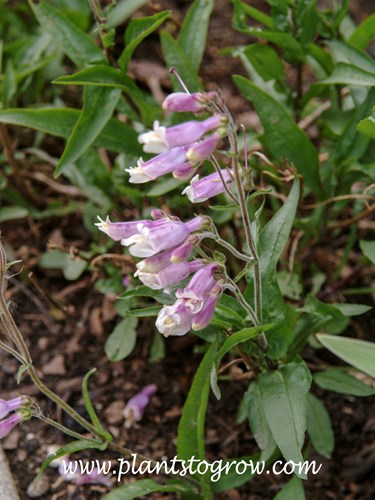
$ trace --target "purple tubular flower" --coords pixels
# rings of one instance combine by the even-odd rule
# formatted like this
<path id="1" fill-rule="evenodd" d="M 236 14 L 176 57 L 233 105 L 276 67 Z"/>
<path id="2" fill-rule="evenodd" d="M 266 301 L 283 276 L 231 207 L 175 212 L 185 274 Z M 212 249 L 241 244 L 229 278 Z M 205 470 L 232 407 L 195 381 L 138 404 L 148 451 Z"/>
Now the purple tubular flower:
<path id="1" fill-rule="evenodd" d="M 217 263 L 212 263 L 205 266 L 196 272 L 185 289 L 181 290 L 177 290 L 176 295 L 177 299 L 183 299 L 186 306 L 192 310 L 193 314 L 198 313 L 203 307 L 205 301 L 208 297 L 209 293 L 216 284 L 217 281 L 214 276 L 214 272 L 217 271 L 218 267 Z"/>
<path id="2" fill-rule="evenodd" d="M 193 112 L 193 113 L 201 111 L 205 108 L 207 102 L 214 99 L 217 95 L 216 92 L 200 93 L 199 92 L 190 94 L 180 92 L 176 92 L 169 95 L 164 101 L 162 105 L 163 109 L 172 111 L 177 112 Z"/>
<path id="3" fill-rule="evenodd" d="M 137 233 L 128 238 L 122 240 L 122 244 L 129 247 L 130 254 L 139 257 L 150 257 L 164 250 L 170 249 L 183 242 L 191 233 L 201 229 L 205 223 L 205 218 L 201 217 L 196 217 L 189 222 L 185 223 L 168 219 L 163 219 L 155 221 L 151 221 L 147 224 L 141 223 L 137 224 Z"/>
<path id="4" fill-rule="evenodd" d="M 202 309 L 195 315 L 193 317 L 191 328 L 196 331 L 204 328 L 208 325 L 214 314 L 216 305 L 222 291 L 222 287 L 218 284 L 213 287 L 209 294 L 208 299 L 204 303 Z"/>
<path id="5" fill-rule="evenodd" d="M 146 225 L 153 221 L 145 220 L 138 221 L 118 222 L 112 223 L 108 216 L 104 222 L 98 215 L 99 223 L 94 223 L 102 232 L 106 233 L 109 237 L 115 241 L 119 241 L 128 238 L 137 233 L 137 226 L 140 222 Z"/>
<path id="6" fill-rule="evenodd" d="M 0 439 L 1 439 L 9 434 L 13 428 L 17 426 L 24 418 L 24 417 L 20 412 L 16 412 L 7 418 L 0 421 Z"/>
<path id="7" fill-rule="evenodd" d="M 186 157 L 188 161 L 194 164 L 202 161 L 208 157 L 215 149 L 218 143 L 221 138 L 221 133 L 216 132 L 199 142 L 195 143 L 191 145 L 186 153 Z"/>
<path id="8" fill-rule="evenodd" d="M 145 387 L 128 401 L 124 409 L 123 414 L 125 418 L 125 427 L 127 428 L 131 427 L 134 422 L 141 420 L 144 414 L 146 408 L 150 402 L 151 398 L 155 394 L 157 390 L 157 386 L 154 384 L 150 384 Z"/>
<path id="9" fill-rule="evenodd" d="M 191 178 L 194 174 L 196 170 L 196 168 L 189 163 L 184 163 L 179 166 L 175 169 L 174 169 L 172 173 L 173 177 L 179 180 L 187 180 Z"/>
<path id="10" fill-rule="evenodd" d="M 198 260 L 190 262 L 182 262 L 170 265 L 164 269 L 157 273 L 145 273 L 139 270 L 134 274 L 141 280 L 143 284 L 152 289 L 156 290 L 163 289 L 182 281 L 190 274 L 200 269 L 204 265 L 202 261 Z"/>
<path id="11" fill-rule="evenodd" d="M 199 239 L 196 235 L 191 235 L 187 240 L 177 247 L 173 249 L 172 250 L 171 257 L 170 259 L 172 263 L 178 263 L 183 261 L 187 259 L 190 255 L 195 244 L 198 243 Z"/>
<path id="12" fill-rule="evenodd" d="M 186 194 L 189 199 L 192 203 L 197 203 L 205 201 L 212 197 L 224 192 L 225 190 L 224 185 L 222 181 L 218 172 L 216 172 L 201 179 L 199 179 L 199 175 L 197 175 L 191 180 L 190 185 L 185 188 L 182 192 L 182 194 Z M 229 185 L 234 181 L 230 174 L 226 169 L 222 169 L 221 172 L 224 180 L 227 185 Z"/>
<path id="13" fill-rule="evenodd" d="M 8 415 L 12 411 L 20 409 L 26 402 L 24 398 L 22 397 L 17 397 L 8 401 L 7 401 L 0 399 L 0 419 L 2 419 Z"/>
<path id="14" fill-rule="evenodd" d="M 186 148 L 180 147 L 175 147 L 160 154 L 154 158 L 146 162 L 141 159 L 137 161 L 137 167 L 131 167 L 124 170 L 130 174 L 129 182 L 138 184 L 148 182 L 166 174 L 171 172 L 186 162 Z"/>
<path id="15" fill-rule="evenodd" d="M 168 128 L 161 126 L 158 121 L 154 122 L 154 130 L 140 135 L 138 140 L 142 144 L 144 144 L 144 152 L 160 154 L 169 149 L 185 145 L 198 140 L 206 133 L 221 126 L 223 123 L 221 116 L 215 115 L 203 121 L 190 121 L 174 126 Z"/>
<path id="16" fill-rule="evenodd" d="M 191 309 L 185 305 L 184 300 L 178 300 L 171 306 L 164 306 L 159 313 L 156 322 L 156 326 L 160 333 L 166 337 L 171 336 L 181 336 L 186 334 L 190 330 L 193 313 Z"/>

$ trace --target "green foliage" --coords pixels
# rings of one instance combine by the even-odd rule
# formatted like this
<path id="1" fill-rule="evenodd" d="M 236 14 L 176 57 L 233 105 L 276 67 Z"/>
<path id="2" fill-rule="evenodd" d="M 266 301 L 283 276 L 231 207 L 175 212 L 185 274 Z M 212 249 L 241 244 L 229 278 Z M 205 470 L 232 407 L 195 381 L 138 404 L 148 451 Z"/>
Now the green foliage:
<path id="1" fill-rule="evenodd" d="M 309 393 L 307 399 L 307 432 L 316 451 L 321 455 L 330 459 L 334 448 L 334 436 L 329 415 L 323 403 L 317 398 L 313 394 Z"/>
<path id="2" fill-rule="evenodd" d="M 108 358 L 113 362 L 122 360 L 129 356 L 135 347 L 137 332 L 138 319 L 135 317 L 128 317 L 119 322 L 108 338 L 105 345 L 105 351 Z"/>

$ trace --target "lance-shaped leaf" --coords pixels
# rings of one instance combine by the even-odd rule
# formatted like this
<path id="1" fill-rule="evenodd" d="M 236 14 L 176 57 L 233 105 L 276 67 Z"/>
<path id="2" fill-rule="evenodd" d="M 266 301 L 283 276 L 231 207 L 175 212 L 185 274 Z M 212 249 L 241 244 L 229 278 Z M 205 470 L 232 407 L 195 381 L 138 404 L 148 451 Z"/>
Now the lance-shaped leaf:
<path id="1" fill-rule="evenodd" d="M 168 480 L 166 484 L 162 484 L 152 479 L 143 479 L 137 481 L 129 482 L 119 487 L 114 489 L 104 496 L 102 500 L 127 500 L 138 499 L 155 492 L 173 493 L 179 496 L 185 494 L 185 498 L 189 498 L 192 500 L 199 500 L 200 497 L 196 496 L 189 485 L 185 481 L 172 480 Z M 155 468 L 152 464 L 151 469 Z"/>
<path id="2" fill-rule="evenodd" d="M 67 166 L 79 158 L 91 145 L 103 129 L 111 117 L 121 94 L 121 90 L 104 87 L 85 87 L 83 108 L 70 136 L 67 142 L 66 147 L 55 170 L 55 177 L 59 176 Z"/>
<path id="3" fill-rule="evenodd" d="M 301 451 L 304 442 L 304 438 L 306 427 L 306 418 L 307 394 L 310 388 L 311 382 L 311 375 L 305 363 L 301 360 L 296 360 L 291 363 L 282 366 L 277 370 L 264 373 L 259 378 L 259 388 L 261 395 L 264 413 L 274 439 L 286 460 L 290 460 L 296 463 L 304 462 Z M 304 473 L 300 477 L 305 478 Z"/>
<path id="4" fill-rule="evenodd" d="M 214 4 L 214 0 L 195 0 L 189 9 L 184 19 L 178 38 L 178 44 L 188 56 L 193 55 L 190 60 L 194 70 L 198 71 L 201 63 L 206 45 L 209 21 Z"/>
<path id="5" fill-rule="evenodd" d="M 330 417 L 323 403 L 317 398 L 309 392 L 307 400 L 308 401 L 307 408 L 307 431 L 314 447 L 319 454 L 330 459 L 334 448 L 334 437 Z"/>
<path id="6" fill-rule="evenodd" d="M 319 175 L 319 163 L 318 154 L 316 149 L 308 137 L 297 125 L 284 107 L 264 91 L 242 76 L 233 76 L 234 80 L 243 95 L 254 104 L 264 129 L 264 133 L 262 137 L 262 141 L 267 149 L 278 162 L 285 158 L 296 167 L 297 171 L 304 177 L 307 186 L 321 199 L 323 195 L 323 191 Z"/>
<path id="7" fill-rule="evenodd" d="M 101 50 L 95 43 L 91 37 L 84 32 L 60 10 L 47 1 L 44 0 L 37 4 L 30 3 L 33 7 L 34 12 L 42 28 L 52 35 L 54 39 L 58 41 L 61 48 L 67 57 L 73 61 L 79 67 L 86 67 L 89 65 L 104 62 L 103 54 Z"/>
<path id="8" fill-rule="evenodd" d="M 0 123 L 4 123 L 26 127 L 59 137 L 68 138 L 70 135 L 79 117 L 80 111 L 70 108 L 54 108 L 26 109 L 12 108 L 0 112 Z M 94 141 L 93 145 L 97 147 L 102 147 L 111 151 L 122 153 L 126 153 L 135 157 L 140 156 L 142 150 L 137 140 L 137 134 L 132 127 L 114 118 L 111 118 L 99 135 Z"/>

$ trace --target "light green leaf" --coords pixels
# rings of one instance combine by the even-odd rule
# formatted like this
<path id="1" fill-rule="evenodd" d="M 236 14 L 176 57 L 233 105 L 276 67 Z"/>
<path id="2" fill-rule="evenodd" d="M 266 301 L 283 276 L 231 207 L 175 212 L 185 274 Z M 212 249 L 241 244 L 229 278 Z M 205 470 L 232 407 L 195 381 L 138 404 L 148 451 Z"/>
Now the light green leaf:
<path id="1" fill-rule="evenodd" d="M 311 375 L 305 363 L 300 360 L 282 366 L 277 370 L 261 374 L 258 379 L 264 413 L 273 436 L 284 457 L 287 461 L 291 460 L 296 463 L 303 462 L 303 458 L 301 454 L 301 449 L 303 445 L 306 426 L 306 399 L 311 383 Z M 305 478 L 305 474 L 301 474 L 300 478 Z"/>
<path id="2" fill-rule="evenodd" d="M 115 108 L 121 93 L 120 89 L 113 89 L 105 87 L 85 87 L 83 108 L 70 136 L 67 142 L 65 149 L 55 170 L 54 176 L 58 177 L 68 165 L 78 159 L 89 147 L 93 143 L 110 119 Z"/>
<path id="3" fill-rule="evenodd" d="M 54 39 L 58 41 L 61 48 L 69 59 L 70 59 L 79 67 L 86 67 L 92 64 L 103 63 L 104 59 L 101 49 L 97 46 L 90 36 L 85 33 L 60 10 L 55 7 L 49 1 L 43 0 L 38 4 L 32 4 L 34 12 L 42 28 L 52 35 Z"/>
<path id="4" fill-rule="evenodd" d="M 138 45 L 170 16 L 170 11 L 158 12 L 153 16 L 132 19 L 127 28 L 125 34 L 125 40 L 126 46 L 121 55 L 118 62 L 121 69 L 126 73 L 132 54 Z"/>
<path id="5" fill-rule="evenodd" d="M 307 432 L 316 451 L 321 455 L 330 459 L 334 448 L 334 436 L 330 417 L 322 401 L 321 401 L 312 394 L 310 392 L 307 397 Z"/>
<path id="6" fill-rule="evenodd" d="M 264 128 L 264 134 L 262 137 L 262 141 L 267 149 L 277 161 L 281 162 L 284 157 L 295 166 L 297 170 L 304 178 L 306 183 L 312 191 L 321 199 L 323 192 L 319 175 L 319 163 L 317 151 L 306 134 L 299 128 L 281 104 L 251 82 L 242 76 L 233 76 L 234 80 L 244 97 L 251 101 L 254 105 Z"/>
<path id="7" fill-rule="evenodd" d="M 160 311 L 161 307 L 159 306 L 153 306 L 151 307 L 142 308 L 138 309 L 134 309 L 130 310 L 127 312 L 128 316 L 137 317 L 137 318 L 142 317 L 152 317 L 157 316 Z"/>
<path id="8" fill-rule="evenodd" d="M 374 116 L 370 116 L 360 121 L 357 126 L 357 130 L 371 139 L 375 139 L 375 118 Z"/>
<path id="9" fill-rule="evenodd" d="M 337 369 L 328 369 L 326 370 L 315 374 L 313 378 L 314 382 L 321 388 L 339 393 L 353 395 L 353 396 L 362 397 L 370 396 L 375 394 L 375 390 L 351 375 Z"/>
<path id="10" fill-rule="evenodd" d="M 115 7 L 111 11 L 109 15 L 106 23 L 109 28 L 113 28 L 123 23 L 127 19 L 135 12 L 149 2 L 146 0 L 121 0 L 116 3 Z"/>
<path id="11" fill-rule="evenodd" d="M 268 423 L 264 412 L 259 384 L 257 381 L 253 381 L 250 385 L 248 392 L 247 391 L 248 415 L 249 425 L 254 438 L 258 446 L 262 451 L 260 460 L 268 460 L 274 452 L 277 446 Z"/>
<path id="12" fill-rule="evenodd" d="M 170 192 L 180 187 L 180 188 L 187 183 L 184 181 L 178 180 L 172 177 L 168 177 L 158 182 L 153 183 L 153 185 L 149 191 L 147 192 L 147 196 L 152 197 L 156 197 L 161 196 Z"/>
<path id="13" fill-rule="evenodd" d="M 274 500 L 305 500 L 305 495 L 303 483 L 299 477 L 294 476 L 282 489 L 274 498 Z"/>
<path id="14" fill-rule="evenodd" d="M 29 215 L 29 211 L 26 208 L 17 206 L 8 206 L 4 207 L 0 207 L 0 222 L 5 222 L 7 221 L 19 219 L 27 217 Z"/>
<path id="15" fill-rule="evenodd" d="M 184 406 L 178 429 L 177 448 L 179 459 L 188 460 L 194 456 L 200 459 L 205 459 L 204 438 L 204 434 L 205 416 L 207 408 L 210 384 L 209 383 L 209 377 L 217 347 L 216 343 L 212 343 L 208 349 L 196 373 L 190 390 Z"/>
<path id="16" fill-rule="evenodd" d="M 178 44 L 189 58 L 194 71 L 198 71 L 201 63 L 206 45 L 209 22 L 210 16 L 214 6 L 214 0 L 195 0 L 190 7 L 184 18 L 178 37 Z"/>
<path id="17" fill-rule="evenodd" d="M 72 258 L 69 254 L 58 250 L 51 250 L 44 253 L 41 257 L 39 263 L 40 267 L 48 269 L 60 269 L 63 273 L 64 277 L 68 280 L 76 280 L 83 272 L 86 268 L 88 264 L 85 260 L 77 257 Z"/>
<path id="18" fill-rule="evenodd" d="M 175 67 L 182 79 L 184 81 L 190 92 L 194 92 L 200 90 L 200 84 L 197 73 L 194 69 L 191 63 L 191 59 L 180 46 L 167 31 L 162 31 L 160 37 L 163 55 L 166 62 L 167 67 Z M 180 85 L 175 77 L 171 76 L 171 82 L 174 90 L 181 90 Z"/>
<path id="19" fill-rule="evenodd" d="M 349 63 L 371 73 L 375 73 L 375 61 L 367 54 L 363 51 L 359 50 L 340 40 L 333 40 L 328 42 L 327 43 L 328 47 L 334 58 L 338 62 Z"/>
<path id="20" fill-rule="evenodd" d="M 108 358 L 112 361 L 119 361 L 130 355 L 134 348 L 136 343 L 138 319 L 134 317 L 128 317 L 119 322 L 108 338 L 105 345 L 105 352 Z"/>
<path id="21" fill-rule="evenodd" d="M 351 35 L 349 39 L 349 44 L 356 48 L 360 50 L 365 50 L 371 41 L 375 36 L 375 13 L 364 19 L 364 21 L 358 26 L 356 28 Z"/>
<path id="22" fill-rule="evenodd" d="M 264 30 L 262 29 L 249 27 L 248 29 L 241 31 L 245 31 L 248 34 L 261 39 L 269 41 L 274 44 L 278 47 L 284 52 L 284 56 L 287 61 L 293 63 L 299 62 L 303 62 L 305 57 L 304 51 L 299 43 L 291 34 L 284 32 Z"/>
<path id="23" fill-rule="evenodd" d="M 142 479 L 129 482 L 117 488 L 115 488 L 104 496 L 101 500 L 128 500 L 137 499 L 155 492 L 172 493 L 176 493 L 176 495 L 185 493 L 190 494 L 190 489 L 187 484 L 181 481 L 172 480 L 168 480 L 166 484 L 161 484 L 154 480 L 150 479 Z M 195 499 L 193 495 L 191 499 Z"/>
<path id="24" fill-rule="evenodd" d="M 375 263 L 375 241 L 372 241 L 360 240 L 359 244 L 362 251 L 366 258 L 367 257 L 374 265 Z M 374 124 L 374 133 L 375 131 L 375 122 Z"/>
<path id="25" fill-rule="evenodd" d="M 331 305 L 333 306 L 341 312 L 344 316 L 349 317 L 361 315 L 371 310 L 372 308 L 373 307 L 367 305 L 361 304 L 339 303 L 332 303 Z"/>
<path id="26" fill-rule="evenodd" d="M 24 109 L 12 108 L 0 112 L 0 123 L 4 123 L 22 126 L 34 129 L 55 136 L 67 138 L 71 133 L 79 117 L 80 111 L 70 108 L 54 108 Z M 94 141 L 94 146 L 103 148 L 120 153 L 126 153 L 136 157 L 141 155 L 142 150 L 137 140 L 137 134 L 132 127 L 112 117 L 97 138 Z"/>
<path id="27" fill-rule="evenodd" d="M 246 31 L 248 28 L 246 17 L 246 15 L 257 21 L 265 26 L 270 29 L 274 29 L 274 22 L 272 18 L 261 11 L 239 0 L 234 0 L 234 12 L 232 22 L 233 28 L 240 31 Z"/>
<path id="28" fill-rule="evenodd" d="M 317 337 L 324 347 L 328 349 L 341 359 L 372 377 L 375 377 L 375 343 L 354 339 L 325 334 L 318 334 Z"/>
<path id="29" fill-rule="evenodd" d="M 358 86 L 375 86 L 375 73 L 367 71 L 351 64 L 340 62 L 335 66 L 333 73 L 328 77 L 323 80 L 319 81 L 318 85 L 323 85 L 338 84 Z"/>

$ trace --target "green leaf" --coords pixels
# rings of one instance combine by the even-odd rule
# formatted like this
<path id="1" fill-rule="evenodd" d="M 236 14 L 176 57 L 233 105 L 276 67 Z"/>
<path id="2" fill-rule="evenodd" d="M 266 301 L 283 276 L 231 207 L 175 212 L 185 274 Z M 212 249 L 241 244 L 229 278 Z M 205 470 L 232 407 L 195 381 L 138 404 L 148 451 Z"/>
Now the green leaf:
<path id="1" fill-rule="evenodd" d="M 138 499 L 146 495 L 156 492 L 183 494 L 183 493 L 190 494 L 190 487 L 185 483 L 181 481 L 169 480 L 165 484 L 161 484 L 151 479 L 143 479 L 136 481 L 129 482 L 119 487 L 114 489 L 105 495 L 101 500 L 127 500 Z"/>
<path id="2" fill-rule="evenodd" d="M 357 126 L 357 130 L 371 139 L 375 139 L 375 118 L 374 116 L 370 116 L 360 121 Z"/>
<path id="3" fill-rule="evenodd" d="M 147 0 L 121 0 L 115 3 L 115 7 L 111 11 L 109 15 L 106 23 L 109 28 L 113 28 L 123 23 L 127 19 L 135 12 L 149 2 Z"/>
<path id="4" fill-rule="evenodd" d="M 303 445 L 306 426 L 306 399 L 311 383 L 311 375 L 305 363 L 301 360 L 281 366 L 278 370 L 265 373 L 260 375 L 258 380 L 262 399 L 263 409 L 274 439 L 281 451 L 287 461 L 291 460 L 296 463 L 303 462 L 303 458 L 301 454 L 301 449 Z M 305 478 L 305 474 L 301 474 L 300 478 Z"/>
<path id="5" fill-rule="evenodd" d="M 94 408 L 91 402 L 88 387 L 88 381 L 91 375 L 96 372 L 96 367 L 87 372 L 82 382 L 82 392 L 84 404 L 87 411 L 93 424 L 99 435 L 103 437 L 104 439 L 108 441 L 112 440 L 112 436 L 107 432 L 105 430 L 102 426 L 97 416 Z"/>
<path id="6" fill-rule="evenodd" d="M 99 449 L 99 450 L 103 449 L 103 443 L 98 441 L 86 440 L 85 439 L 74 441 L 60 448 L 54 453 L 48 456 L 46 460 L 42 464 L 38 472 L 38 476 L 41 476 L 49 464 L 55 460 L 63 456 L 87 449 Z"/>
<path id="7" fill-rule="evenodd" d="M 356 65 L 340 62 L 335 66 L 333 73 L 328 77 L 324 79 L 319 81 L 318 85 L 323 85 L 338 84 L 358 86 L 375 86 L 375 73 L 367 71 L 356 66 Z"/>
<path id="8" fill-rule="evenodd" d="M 289 62 L 294 63 L 300 63 L 304 61 L 305 55 L 303 50 L 301 46 L 297 40 L 291 34 L 282 32 L 265 30 L 250 27 L 241 31 L 245 31 L 248 34 L 261 39 L 269 41 L 274 44 L 282 50 L 284 54 L 285 59 Z"/>
<path id="9" fill-rule="evenodd" d="M 83 259 L 76 257 L 72 258 L 69 254 L 58 250 L 53 250 L 45 252 L 40 259 L 39 264 L 42 268 L 51 269 L 60 269 L 63 273 L 64 277 L 68 280 L 74 281 L 74 280 L 78 279 L 87 267 L 88 263 Z"/>
<path id="10" fill-rule="evenodd" d="M 375 263 L 375 241 L 372 241 L 360 240 L 359 244 L 362 251 L 365 257 L 367 257 L 374 265 Z M 374 133 L 375 131 L 375 122 L 374 124 Z"/>
<path id="11" fill-rule="evenodd" d="M 200 84 L 197 73 L 194 69 L 191 63 L 191 59 L 180 46 L 167 31 L 163 31 L 160 35 L 161 45 L 163 54 L 167 67 L 175 67 L 182 79 L 184 81 L 190 92 L 194 92 L 200 90 Z M 171 80 L 174 90 L 180 89 L 180 85 L 175 77 L 172 76 Z"/>
<path id="12" fill-rule="evenodd" d="M 334 435 L 330 417 L 323 403 L 317 398 L 313 394 L 309 393 L 307 397 L 307 432 L 316 451 L 321 455 L 330 459 L 334 448 Z"/>
<path id="13" fill-rule="evenodd" d="M 55 170 L 54 176 L 58 177 L 68 165 L 78 159 L 85 152 L 98 136 L 111 117 L 121 93 L 120 89 L 113 89 L 105 87 L 85 87 L 83 108 L 68 140 L 64 151 Z"/>
<path id="14" fill-rule="evenodd" d="M 156 300 L 161 304 L 170 305 L 174 303 L 175 299 L 169 295 L 165 294 L 162 290 L 153 290 L 147 287 L 142 285 L 130 290 L 128 290 L 118 297 L 123 300 L 128 300 L 134 297 L 150 297 Z"/>
<path id="15" fill-rule="evenodd" d="M 121 69 L 126 73 L 132 54 L 138 45 L 170 16 L 170 11 L 163 11 L 165 12 L 160 12 L 152 16 L 132 19 L 127 28 L 125 34 L 125 40 L 126 46 L 121 55 L 118 61 Z"/>
<path id="16" fill-rule="evenodd" d="M 186 184 L 185 181 L 178 180 L 172 177 L 169 177 L 158 182 L 154 182 L 152 188 L 147 192 L 147 196 L 152 197 L 156 197 L 161 196 L 170 192 Z"/>
<path id="17" fill-rule="evenodd" d="M 23 109 L 12 108 L 0 112 L 0 123 L 4 123 L 22 126 L 34 129 L 49 134 L 60 137 L 68 138 L 70 135 L 80 115 L 80 111 L 70 108 L 55 108 Z M 120 153 L 126 153 L 135 157 L 140 156 L 142 151 L 137 139 L 137 134 L 133 128 L 126 124 L 112 117 L 94 142 L 94 146 L 103 148 Z"/>
<path id="18" fill-rule="evenodd" d="M 305 500 L 305 495 L 303 483 L 299 477 L 294 476 L 282 489 L 274 498 L 274 500 Z"/>
<path id="19" fill-rule="evenodd" d="M 354 339 L 325 334 L 318 334 L 317 337 L 321 344 L 332 352 L 337 356 L 349 364 L 369 375 L 375 378 L 375 365 L 374 361 L 375 357 L 375 343 Z"/>
<path id="20" fill-rule="evenodd" d="M 150 317 L 157 316 L 160 311 L 161 307 L 159 306 L 153 306 L 151 307 L 144 308 L 138 309 L 134 309 L 130 310 L 127 312 L 128 316 L 137 317 Z"/>
<path id="21" fill-rule="evenodd" d="M 260 474 L 263 464 L 259 460 L 259 454 L 255 455 L 245 456 L 223 460 L 222 466 L 223 470 L 220 478 L 216 481 L 212 481 L 212 489 L 214 493 L 221 493 L 228 490 L 238 488 L 252 479 L 258 470 Z M 237 474 L 235 466 L 242 461 L 248 464 L 251 462 L 255 470 L 253 471 L 250 467 L 244 474 Z M 259 469 L 256 469 L 257 465 Z"/>
<path id="22" fill-rule="evenodd" d="M 373 307 L 367 305 L 361 304 L 339 303 L 332 303 L 331 305 L 340 311 L 344 316 L 349 317 L 361 315 L 371 310 L 372 308 Z"/>
<path id="23" fill-rule="evenodd" d="M 279 56 L 275 50 L 268 45 L 258 44 L 251 44 L 244 49 L 244 53 L 260 76 L 266 81 L 274 79 L 278 82 L 283 83 L 285 79 L 285 68 Z"/>
<path id="24" fill-rule="evenodd" d="M 263 407 L 260 389 L 258 381 L 253 381 L 250 385 L 248 392 L 247 391 L 248 415 L 249 425 L 254 438 L 258 446 L 262 451 L 260 460 L 268 460 L 274 452 L 277 446 L 272 434 L 271 430 L 267 422 Z"/>
<path id="25" fill-rule="evenodd" d="M 26 208 L 17 206 L 8 206 L 0 208 L 0 222 L 5 222 L 7 221 L 19 219 L 27 217 L 29 215 L 29 211 Z"/>
<path id="26" fill-rule="evenodd" d="M 375 390 L 351 375 L 337 369 L 327 369 L 327 370 L 317 373 L 313 377 L 314 382 L 321 388 L 343 394 L 347 394 L 360 397 L 367 397 L 375 394 Z"/>
<path id="27" fill-rule="evenodd" d="M 344 42 L 339 40 L 333 40 L 327 43 L 328 47 L 334 58 L 338 62 L 349 63 L 371 73 L 375 73 L 375 61 L 368 55 L 364 51 L 358 50 Z"/>
<path id="28" fill-rule="evenodd" d="M 356 28 L 351 35 L 349 39 L 349 44 L 356 48 L 360 50 L 365 50 L 371 41 L 375 36 L 375 13 L 364 19 L 360 25 L 356 27 Z"/>
<path id="29" fill-rule="evenodd" d="M 270 29 L 274 29 L 274 22 L 272 18 L 261 11 L 239 0 L 234 0 L 234 12 L 232 22 L 233 28 L 240 31 L 247 31 L 248 27 L 246 20 L 246 15 L 257 21 L 265 26 Z"/>
<path id="30" fill-rule="evenodd" d="M 274 325 L 270 324 L 266 324 L 268 325 L 263 325 L 246 328 L 236 332 L 229 336 L 215 356 L 210 378 L 211 386 L 212 390 L 217 398 L 217 399 L 221 399 L 221 393 L 219 388 L 217 385 L 217 370 L 220 363 L 225 354 L 229 352 L 232 348 L 239 344 L 247 341 L 255 337 L 255 336 L 263 331 L 264 332 L 270 329 Z"/>
<path id="31" fill-rule="evenodd" d="M 42 28 L 52 35 L 53 39 L 57 41 L 60 47 L 69 59 L 70 59 L 79 67 L 86 67 L 90 65 L 104 62 L 102 51 L 95 43 L 90 36 L 85 33 L 60 10 L 55 7 L 49 1 L 43 0 L 38 4 L 32 4 L 34 12 Z"/>
<path id="32" fill-rule="evenodd" d="M 295 216 L 300 194 L 298 177 L 295 177 L 292 188 L 287 199 L 282 206 L 262 230 L 259 237 L 260 255 L 260 266 L 264 274 L 268 272 L 276 270 L 277 263 L 280 258 L 286 244 L 288 240 Z"/>
<path id="33" fill-rule="evenodd" d="M 194 456 L 202 461 L 205 457 L 204 442 L 204 435 L 205 415 L 206 413 L 210 387 L 209 380 L 210 373 L 217 347 L 215 341 L 208 349 L 196 373 L 190 390 L 184 406 L 178 429 L 177 445 L 178 459 L 188 460 Z"/>
<path id="34" fill-rule="evenodd" d="M 209 22 L 214 5 L 214 0 L 195 0 L 190 7 L 184 18 L 178 37 L 178 44 L 189 58 L 194 71 L 198 71 L 201 63 L 206 45 Z"/>
<path id="35" fill-rule="evenodd" d="M 119 361 L 130 355 L 134 348 L 136 343 L 138 319 L 134 317 L 128 317 L 119 322 L 108 338 L 105 345 L 105 352 L 108 358 L 112 361 Z"/>
<path id="36" fill-rule="evenodd" d="M 319 176 L 319 161 L 317 151 L 306 134 L 298 127 L 283 107 L 275 100 L 266 93 L 244 77 L 240 76 L 233 76 L 234 80 L 244 97 L 251 101 L 254 105 L 264 128 L 264 133 L 262 141 L 267 149 L 278 162 L 285 158 L 296 167 L 297 171 L 304 177 L 306 183 L 313 192 L 320 198 L 324 195 Z"/>

